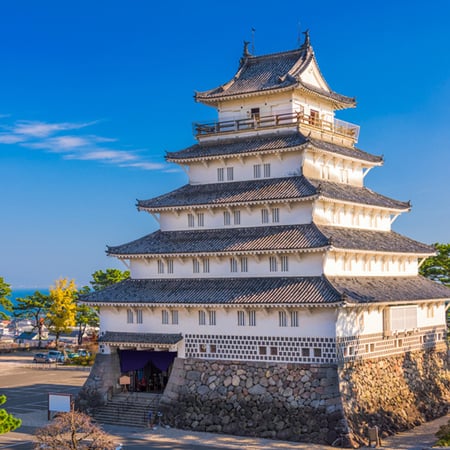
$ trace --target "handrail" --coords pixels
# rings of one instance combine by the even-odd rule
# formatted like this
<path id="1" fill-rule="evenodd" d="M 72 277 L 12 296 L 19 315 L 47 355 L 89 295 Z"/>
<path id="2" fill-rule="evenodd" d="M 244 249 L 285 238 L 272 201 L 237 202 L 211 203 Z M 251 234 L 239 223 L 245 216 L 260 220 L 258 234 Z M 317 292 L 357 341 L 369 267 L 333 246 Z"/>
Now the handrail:
<path id="1" fill-rule="evenodd" d="M 248 118 L 232 120 L 209 122 L 204 123 L 200 122 L 193 124 L 193 131 L 196 136 L 204 136 L 222 133 L 227 133 L 268 128 L 273 128 L 285 126 L 292 126 L 304 125 L 308 127 L 322 131 L 329 132 L 352 138 L 356 141 L 359 135 L 359 126 L 337 119 L 332 122 L 320 118 L 315 115 L 311 115 L 301 112 L 295 112 L 264 116 L 259 117 L 255 116 Z"/>

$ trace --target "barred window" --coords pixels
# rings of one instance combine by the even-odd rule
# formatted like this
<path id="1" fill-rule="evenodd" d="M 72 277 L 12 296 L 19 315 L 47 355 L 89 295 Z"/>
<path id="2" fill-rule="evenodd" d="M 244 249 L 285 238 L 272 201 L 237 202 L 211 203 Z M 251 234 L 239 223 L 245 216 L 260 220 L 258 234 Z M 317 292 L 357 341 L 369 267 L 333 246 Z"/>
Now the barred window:
<path id="1" fill-rule="evenodd" d="M 270 163 L 265 163 L 263 167 L 264 173 L 264 177 L 267 178 L 271 176 L 271 167 Z"/>
<path id="2" fill-rule="evenodd" d="M 130 324 L 134 323 L 134 317 L 133 310 L 129 309 L 127 309 L 127 323 Z"/>
<path id="3" fill-rule="evenodd" d="M 279 210 L 279 208 L 272 208 L 271 212 L 272 218 L 272 222 L 275 223 L 279 223 L 280 219 Z"/>
<path id="4" fill-rule="evenodd" d="M 210 262 L 209 258 L 204 258 L 202 262 L 203 268 L 203 273 L 209 273 L 210 271 Z"/>
<path id="5" fill-rule="evenodd" d="M 256 311 L 248 311 L 248 322 L 249 326 L 256 326 Z"/>
<path id="6" fill-rule="evenodd" d="M 217 171 L 217 179 L 219 182 L 223 182 L 224 180 L 224 168 L 218 168 Z"/>
<path id="7" fill-rule="evenodd" d="M 196 226 L 195 225 L 194 215 L 190 213 L 189 212 L 187 216 L 188 220 L 188 227 L 192 228 L 192 227 Z"/>
<path id="8" fill-rule="evenodd" d="M 208 312 L 209 320 L 209 325 L 215 326 L 216 324 L 216 312 L 215 310 L 211 310 Z"/>
<path id="9" fill-rule="evenodd" d="M 230 272 L 234 273 L 238 271 L 238 267 L 237 260 L 234 258 L 230 258 Z"/>
<path id="10" fill-rule="evenodd" d="M 210 344 L 209 349 L 210 347 L 210 353 L 215 353 L 217 352 L 217 348 L 216 344 Z"/>
<path id="11" fill-rule="evenodd" d="M 142 324 L 143 322 L 143 313 L 142 309 L 137 309 L 136 312 L 136 323 L 138 324 Z"/>
<path id="12" fill-rule="evenodd" d="M 174 273 L 174 264 L 172 259 L 168 259 L 167 262 L 167 273 L 171 274 Z"/>
<path id="13" fill-rule="evenodd" d="M 286 327 L 287 325 L 287 315 L 285 311 L 280 311 L 278 312 L 279 320 L 279 326 L 282 327 Z"/>
<path id="14" fill-rule="evenodd" d="M 260 164 L 257 164 L 253 165 L 253 176 L 256 180 L 256 178 L 261 178 L 261 166 Z"/>
<path id="15" fill-rule="evenodd" d="M 169 324 L 169 312 L 166 310 L 162 310 L 162 324 Z"/>
<path id="16" fill-rule="evenodd" d="M 206 325 L 206 315 L 205 311 L 201 310 L 198 313 L 199 321 L 199 325 Z"/>
<path id="17" fill-rule="evenodd" d="M 277 272 L 278 270 L 278 265 L 277 258 L 272 256 L 273 257 L 269 257 L 269 266 L 270 272 Z"/>
<path id="18" fill-rule="evenodd" d="M 200 264 L 198 260 L 199 259 L 194 259 L 192 260 L 193 264 L 193 273 L 199 273 L 200 271 Z"/>
<path id="19" fill-rule="evenodd" d="M 290 313 L 291 327 L 298 327 L 299 325 L 298 315 L 298 311 L 291 311 Z"/>
<path id="20" fill-rule="evenodd" d="M 158 274 L 163 274 L 164 272 L 164 262 L 162 260 L 158 260 L 157 263 L 157 270 Z"/>
<path id="21" fill-rule="evenodd" d="M 224 221 L 224 225 L 227 226 L 231 224 L 231 216 L 229 211 L 224 211 L 223 213 Z"/>
<path id="22" fill-rule="evenodd" d="M 198 213 L 197 216 L 197 223 L 199 227 L 203 227 L 204 225 L 204 213 Z"/>
<path id="23" fill-rule="evenodd" d="M 241 272 L 248 272 L 248 258 L 246 257 L 241 257 L 240 260 L 240 264 Z"/>
<path id="24" fill-rule="evenodd" d="M 245 316 L 244 311 L 238 311 L 237 314 L 237 318 L 238 326 L 245 326 Z"/>
<path id="25" fill-rule="evenodd" d="M 233 181 L 234 179 L 234 168 L 232 167 L 228 167 L 227 170 L 227 181 Z"/>
<path id="26" fill-rule="evenodd" d="M 269 223 L 269 211 L 266 209 L 262 209 L 261 212 L 261 219 L 263 224 L 268 223 Z"/>
<path id="27" fill-rule="evenodd" d="M 171 313 L 171 318 L 172 324 L 176 324 L 175 325 L 179 323 L 178 312 L 178 310 L 172 310 Z"/>
<path id="28" fill-rule="evenodd" d="M 241 222 L 241 212 L 239 210 L 235 210 L 233 214 L 234 216 L 234 225 L 239 225 Z"/>
<path id="29" fill-rule="evenodd" d="M 288 272 L 289 270 L 288 260 L 288 256 L 281 256 L 280 260 L 281 272 Z"/>

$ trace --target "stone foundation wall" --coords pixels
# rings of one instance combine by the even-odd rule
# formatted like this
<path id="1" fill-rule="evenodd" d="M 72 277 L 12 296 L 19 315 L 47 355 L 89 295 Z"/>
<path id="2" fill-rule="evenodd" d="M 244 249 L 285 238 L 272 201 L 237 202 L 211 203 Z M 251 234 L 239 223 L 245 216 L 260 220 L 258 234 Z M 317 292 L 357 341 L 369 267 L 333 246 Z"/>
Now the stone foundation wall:
<path id="1" fill-rule="evenodd" d="M 200 431 L 217 432 L 288 440 L 331 444 L 343 433 L 347 433 L 338 387 L 337 367 L 333 365 L 315 365 L 253 362 L 235 362 L 192 359 L 177 359 L 161 403 L 161 407 L 167 420 L 175 427 Z"/>
<path id="2" fill-rule="evenodd" d="M 368 426 L 378 425 L 383 435 L 391 434 L 411 428 L 429 420 L 442 416 L 447 413 L 450 405 L 450 376 L 447 349 L 445 344 L 433 350 L 418 351 L 384 358 L 347 363 L 339 368 L 340 389 L 346 418 L 356 442 L 367 445 L 367 430 Z"/>

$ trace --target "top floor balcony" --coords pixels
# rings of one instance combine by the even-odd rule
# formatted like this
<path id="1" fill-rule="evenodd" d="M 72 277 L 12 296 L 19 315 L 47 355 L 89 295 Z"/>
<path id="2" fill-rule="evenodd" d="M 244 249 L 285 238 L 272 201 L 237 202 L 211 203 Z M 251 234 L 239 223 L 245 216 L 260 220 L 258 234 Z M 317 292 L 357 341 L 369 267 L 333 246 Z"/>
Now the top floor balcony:
<path id="1" fill-rule="evenodd" d="M 357 142 L 359 135 L 359 126 L 341 120 L 335 119 L 331 122 L 320 118 L 317 114 L 307 114 L 302 111 L 298 112 L 287 113 L 265 116 L 254 115 L 250 118 L 202 123 L 193 123 L 193 129 L 194 135 L 198 138 L 205 137 L 216 136 L 271 129 L 295 127 L 306 132 L 310 131 L 317 132 L 321 135 L 333 135 L 348 140 L 353 144 Z"/>

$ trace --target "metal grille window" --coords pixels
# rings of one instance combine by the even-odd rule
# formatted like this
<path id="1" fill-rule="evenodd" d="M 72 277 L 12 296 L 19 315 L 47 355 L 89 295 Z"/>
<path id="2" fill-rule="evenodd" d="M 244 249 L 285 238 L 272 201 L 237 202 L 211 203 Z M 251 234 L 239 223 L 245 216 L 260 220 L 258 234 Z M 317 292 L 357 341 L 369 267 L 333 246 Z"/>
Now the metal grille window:
<path id="1" fill-rule="evenodd" d="M 262 209 L 261 212 L 261 219 L 263 224 L 268 223 L 269 223 L 269 211 L 266 209 Z"/>
<path id="2" fill-rule="evenodd" d="M 286 327 L 287 325 L 287 315 L 285 311 L 280 311 L 278 312 L 279 320 L 279 326 L 282 327 Z"/>
<path id="3" fill-rule="evenodd" d="M 192 228 L 192 227 L 196 226 L 195 225 L 194 215 L 190 213 L 189 212 L 187 216 L 188 220 L 188 227 Z"/>
<path id="4" fill-rule="evenodd" d="M 248 322 L 249 326 L 256 326 L 256 311 L 248 311 Z"/>
<path id="5" fill-rule="evenodd" d="M 223 182 L 224 180 L 224 168 L 218 168 L 217 171 L 217 179 L 219 182 Z"/>
<path id="6" fill-rule="evenodd" d="M 227 170 L 227 181 L 233 181 L 234 179 L 234 168 L 232 167 L 228 167 Z"/>
<path id="7" fill-rule="evenodd" d="M 244 311 L 238 311 L 237 314 L 237 318 L 238 326 L 245 326 L 245 316 Z"/>
<path id="8" fill-rule="evenodd" d="M 232 272 L 233 273 L 238 271 L 238 267 L 237 260 L 234 258 L 230 258 L 230 272 Z"/>
<path id="9" fill-rule="evenodd" d="M 277 258 L 272 256 L 273 257 L 269 257 L 269 266 L 270 272 L 277 272 L 278 270 L 278 265 Z"/>
<path id="10" fill-rule="evenodd" d="M 224 211 L 223 215 L 224 219 L 224 224 L 225 226 L 229 226 L 231 223 L 231 215 L 229 211 Z"/>
<path id="11" fill-rule="evenodd" d="M 202 262 L 203 268 L 203 273 L 209 273 L 210 271 L 210 262 L 209 258 L 204 258 Z"/>
<path id="12" fill-rule="evenodd" d="M 169 312 L 166 310 L 162 310 L 162 324 L 169 324 Z"/>
<path id="13" fill-rule="evenodd" d="M 241 272 L 248 272 L 248 258 L 246 257 L 241 257 L 240 260 L 240 266 Z"/>
<path id="14" fill-rule="evenodd" d="M 143 323 L 143 311 L 141 309 L 137 309 L 139 310 L 136 310 L 136 323 L 141 324 Z"/>
<path id="15" fill-rule="evenodd" d="M 167 273 L 171 274 L 174 273 L 174 264 L 172 259 L 168 259 L 167 262 Z"/>
<path id="16" fill-rule="evenodd" d="M 241 221 L 241 214 L 240 210 L 235 210 L 233 214 L 234 218 L 234 225 L 239 225 Z"/>
<path id="17" fill-rule="evenodd" d="M 253 165 L 253 176 L 256 180 L 256 178 L 261 178 L 261 166 L 260 164 L 257 164 Z"/>
<path id="18" fill-rule="evenodd" d="M 162 260 L 158 260 L 157 263 L 157 270 L 158 274 L 163 274 L 164 272 L 164 262 Z"/>
<path id="19" fill-rule="evenodd" d="M 200 271 L 200 264 L 198 260 L 196 259 L 194 259 L 192 260 L 193 264 L 193 273 L 199 273 Z"/>
<path id="20" fill-rule="evenodd" d="M 290 313 L 291 327 L 298 327 L 299 325 L 298 315 L 298 311 L 291 311 Z"/>
<path id="21" fill-rule="evenodd" d="M 272 222 L 275 223 L 279 223 L 280 219 L 279 210 L 279 208 L 272 208 L 271 212 L 272 218 Z"/>
<path id="22" fill-rule="evenodd" d="M 198 213 L 197 216 L 197 223 L 199 227 L 203 227 L 204 225 L 204 213 Z"/>
<path id="23" fill-rule="evenodd" d="M 133 310 L 129 309 L 127 309 L 127 323 L 130 324 L 134 323 L 134 317 Z"/>
<path id="24" fill-rule="evenodd" d="M 388 326 L 390 331 L 398 331 L 409 330 L 417 328 L 417 306 L 404 306 L 402 307 L 393 307 L 389 308 L 389 322 Z"/>
<path id="25" fill-rule="evenodd" d="M 281 272 L 288 272 L 289 270 L 289 266 L 288 262 L 289 262 L 288 256 L 281 256 L 280 260 Z"/>
<path id="26" fill-rule="evenodd" d="M 271 173 L 271 165 L 269 163 L 265 163 L 263 166 L 264 176 L 265 178 L 269 178 Z"/>
<path id="27" fill-rule="evenodd" d="M 211 310 L 208 312 L 209 324 L 210 325 L 215 326 L 216 324 L 216 312 L 215 310 Z"/>
<path id="28" fill-rule="evenodd" d="M 206 315 L 205 311 L 202 311 L 202 310 L 198 312 L 199 321 L 199 325 L 206 325 Z"/>
<path id="29" fill-rule="evenodd" d="M 173 324 L 177 325 L 179 322 L 178 310 L 172 310 L 171 313 L 171 320 L 172 324 Z"/>

